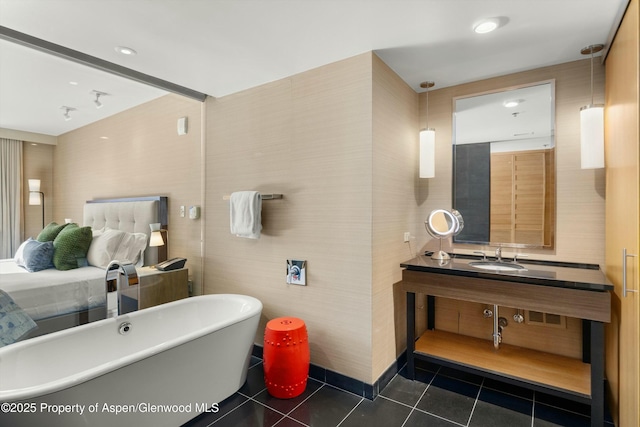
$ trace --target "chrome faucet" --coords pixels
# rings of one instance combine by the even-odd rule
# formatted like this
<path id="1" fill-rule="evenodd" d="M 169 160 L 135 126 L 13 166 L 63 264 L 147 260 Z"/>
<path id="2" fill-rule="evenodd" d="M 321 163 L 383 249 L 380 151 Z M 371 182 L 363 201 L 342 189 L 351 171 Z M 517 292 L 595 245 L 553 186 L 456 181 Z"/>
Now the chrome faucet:
<path id="1" fill-rule="evenodd" d="M 501 259 L 502 253 L 502 249 L 503 248 L 499 247 L 497 249 L 496 247 L 495 255 L 496 257 L 498 262 L 500 262 L 503 260 Z"/>
<path id="2" fill-rule="evenodd" d="M 137 272 L 134 265 L 128 262 L 121 263 L 115 260 L 110 262 L 106 270 L 105 285 L 105 302 L 108 311 L 108 296 L 109 292 L 116 292 L 117 307 L 114 311 L 113 315 L 118 315 L 138 310 L 139 304 L 139 298 L 138 289 L 139 282 Z M 135 292 L 135 296 L 131 296 L 132 294 L 128 287 L 136 286 Z M 128 303 L 126 309 L 123 303 L 123 290 Z M 135 304 L 128 302 L 134 300 Z M 123 280 L 127 285 L 122 284 Z M 106 317 L 110 317 L 108 312 Z"/>

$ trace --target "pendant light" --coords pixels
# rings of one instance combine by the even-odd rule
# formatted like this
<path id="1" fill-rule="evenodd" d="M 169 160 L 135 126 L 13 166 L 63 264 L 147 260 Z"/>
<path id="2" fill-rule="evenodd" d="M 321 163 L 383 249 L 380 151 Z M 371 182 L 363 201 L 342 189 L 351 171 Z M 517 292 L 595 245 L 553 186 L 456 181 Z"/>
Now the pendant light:
<path id="1" fill-rule="evenodd" d="M 580 109 L 580 130 L 581 152 L 581 168 L 584 169 L 604 168 L 604 105 L 600 104 L 594 104 L 593 97 L 593 54 L 601 51 L 604 47 L 601 43 L 583 48 L 580 52 L 584 55 L 591 55 L 591 103 L 585 106 Z"/>
<path id="2" fill-rule="evenodd" d="M 428 127 L 428 110 L 429 100 L 428 89 L 434 86 L 434 82 L 428 81 L 420 83 L 420 87 L 427 89 L 426 94 L 426 117 L 427 115 L 426 129 L 420 130 L 420 137 L 419 178 L 431 178 L 435 177 L 435 129 Z"/>

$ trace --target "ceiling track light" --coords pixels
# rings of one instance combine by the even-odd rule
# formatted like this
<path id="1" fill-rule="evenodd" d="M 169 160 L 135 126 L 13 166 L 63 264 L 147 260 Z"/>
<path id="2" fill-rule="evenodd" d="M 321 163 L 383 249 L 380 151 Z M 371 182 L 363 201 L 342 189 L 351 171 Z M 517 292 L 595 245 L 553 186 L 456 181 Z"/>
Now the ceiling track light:
<path id="1" fill-rule="evenodd" d="M 68 121 L 72 119 L 71 115 L 70 114 L 71 111 L 75 111 L 78 109 L 71 107 L 65 106 L 61 106 L 63 107 L 59 107 L 64 111 L 63 115 L 65 119 L 65 121 Z"/>
<path id="2" fill-rule="evenodd" d="M 103 103 L 100 101 L 100 97 L 103 96 L 108 96 L 109 94 L 107 93 L 95 90 L 92 90 L 91 93 L 95 94 L 95 100 L 93 101 L 97 108 L 99 109 L 103 107 Z"/>

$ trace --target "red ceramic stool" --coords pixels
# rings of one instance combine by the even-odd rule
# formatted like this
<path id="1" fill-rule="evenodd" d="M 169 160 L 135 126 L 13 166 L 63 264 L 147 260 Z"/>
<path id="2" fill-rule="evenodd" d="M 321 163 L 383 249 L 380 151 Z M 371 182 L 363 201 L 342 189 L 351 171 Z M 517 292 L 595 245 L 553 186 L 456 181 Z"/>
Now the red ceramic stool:
<path id="1" fill-rule="evenodd" d="M 307 332 L 304 320 L 292 317 L 284 317 L 274 319 L 268 322 L 265 329 L 263 355 L 264 377 L 268 392 L 274 397 L 284 399 L 293 398 L 303 393 L 306 388 L 310 359 L 310 355 Z"/>

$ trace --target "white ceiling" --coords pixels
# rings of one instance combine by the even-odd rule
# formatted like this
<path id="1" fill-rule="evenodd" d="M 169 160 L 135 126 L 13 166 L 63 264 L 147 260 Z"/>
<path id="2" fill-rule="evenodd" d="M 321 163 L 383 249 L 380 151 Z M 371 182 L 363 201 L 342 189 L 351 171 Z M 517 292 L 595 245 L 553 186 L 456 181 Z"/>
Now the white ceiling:
<path id="1" fill-rule="evenodd" d="M 607 42 L 628 0 L 209 0 L 0 0 L 0 25 L 217 97 L 226 95 L 369 51 L 374 51 L 412 87 L 419 92 L 420 81 L 435 81 L 434 89 L 583 58 L 580 49 L 591 44 Z M 7 42 L 1 42 L 0 50 L 0 127 L 58 135 L 136 104 L 160 96 L 163 92 L 96 71 L 88 71 L 79 66 L 30 50 L 31 55 L 20 53 Z M 475 22 L 489 17 L 500 17 L 505 24 L 492 33 L 479 35 L 471 31 Z M 105 108 L 96 110 L 92 103 L 91 89 L 111 93 L 104 100 Z M 113 47 L 123 45 L 135 49 L 139 54 L 130 58 L 119 55 Z M 76 107 L 72 121 L 63 121 L 61 105 Z M 79 81 L 77 86 L 69 85 L 70 80 Z"/>

